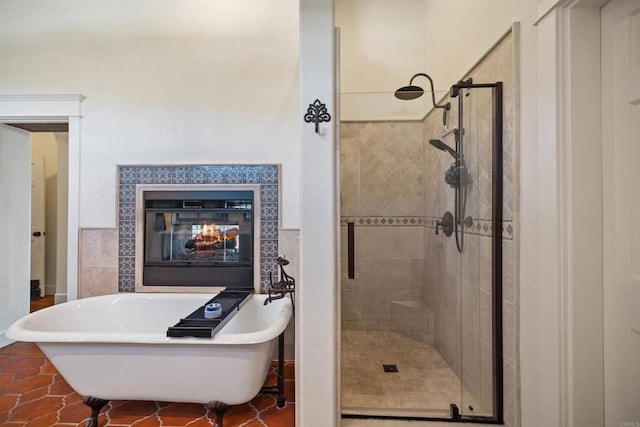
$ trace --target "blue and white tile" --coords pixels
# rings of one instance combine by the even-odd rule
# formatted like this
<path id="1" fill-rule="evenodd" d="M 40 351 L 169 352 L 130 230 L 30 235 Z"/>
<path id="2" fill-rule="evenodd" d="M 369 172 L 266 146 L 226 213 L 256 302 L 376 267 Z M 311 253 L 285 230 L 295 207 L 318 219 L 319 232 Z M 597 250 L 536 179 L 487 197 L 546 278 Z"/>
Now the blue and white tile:
<path id="1" fill-rule="evenodd" d="M 278 166 L 274 165 L 262 165 L 261 179 L 261 183 L 278 183 Z"/>
<path id="2" fill-rule="evenodd" d="M 136 168 L 133 166 L 119 166 L 119 180 L 120 184 L 136 184 Z"/>
<path id="3" fill-rule="evenodd" d="M 278 185 L 268 184 L 263 184 L 260 189 L 261 193 L 261 203 L 270 202 L 278 202 Z"/>
<path id="4" fill-rule="evenodd" d="M 150 166 L 143 166 L 137 168 L 137 184 L 154 184 L 154 167 Z"/>
<path id="5" fill-rule="evenodd" d="M 261 233 L 260 239 L 278 239 L 278 221 L 261 221 L 261 230 L 260 235 Z"/>
<path id="6" fill-rule="evenodd" d="M 175 184 L 189 184 L 189 177 L 188 168 L 183 166 L 176 166 L 178 167 L 173 167 L 172 172 L 172 183 Z"/>
<path id="7" fill-rule="evenodd" d="M 118 189 L 119 195 L 119 203 L 135 203 L 136 189 L 135 185 L 124 184 L 126 185 L 120 185 Z"/>
<path id="8" fill-rule="evenodd" d="M 262 203 L 261 206 L 261 219 L 264 220 L 278 220 L 278 203 Z"/>
<path id="9" fill-rule="evenodd" d="M 134 257 L 135 255 L 135 239 L 119 239 L 119 256 L 122 257 Z"/>
<path id="10" fill-rule="evenodd" d="M 191 184 L 203 184 L 207 183 L 207 168 L 203 166 L 193 166 L 189 168 L 189 178 Z"/>
<path id="11" fill-rule="evenodd" d="M 259 166 L 246 166 L 245 168 L 244 179 L 244 183 L 252 184 L 256 184 L 261 182 L 261 167 Z"/>
<path id="12" fill-rule="evenodd" d="M 266 258 L 261 258 L 261 276 L 269 276 L 270 271 L 273 275 L 274 282 L 278 280 L 278 271 L 277 258 L 272 257 Z"/>
<path id="13" fill-rule="evenodd" d="M 119 292 L 135 292 L 135 276 L 133 275 L 120 274 L 118 278 L 118 288 Z"/>
<path id="14" fill-rule="evenodd" d="M 120 203 L 119 206 L 119 220 L 122 221 L 135 221 L 135 203 Z"/>
<path id="15" fill-rule="evenodd" d="M 155 183 L 160 184 L 171 184 L 172 180 L 172 167 L 162 166 L 160 167 L 155 167 Z"/>
<path id="16" fill-rule="evenodd" d="M 121 221 L 123 220 L 119 221 L 119 238 L 122 239 L 134 239 L 135 237 L 135 221 Z"/>
<path id="17" fill-rule="evenodd" d="M 260 290 L 261 288 L 261 293 L 267 293 L 269 289 L 270 285 L 270 279 L 268 275 L 266 276 L 261 276 L 261 283 Z"/>
<path id="18" fill-rule="evenodd" d="M 134 274 L 135 272 L 135 257 L 119 257 L 118 262 L 119 260 L 119 273 L 122 274 Z"/>
<path id="19" fill-rule="evenodd" d="M 243 183 L 243 179 L 244 171 L 242 166 L 229 166 L 226 171 L 225 178 L 225 183 L 230 184 L 239 184 Z"/>
<path id="20" fill-rule="evenodd" d="M 225 183 L 225 176 L 226 166 L 206 166 L 207 174 L 207 183 L 214 184 L 221 184 Z"/>
<path id="21" fill-rule="evenodd" d="M 278 240 L 261 240 L 260 247 L 261 245 L 261 258 L 274 258 L 278 256 Z"/>

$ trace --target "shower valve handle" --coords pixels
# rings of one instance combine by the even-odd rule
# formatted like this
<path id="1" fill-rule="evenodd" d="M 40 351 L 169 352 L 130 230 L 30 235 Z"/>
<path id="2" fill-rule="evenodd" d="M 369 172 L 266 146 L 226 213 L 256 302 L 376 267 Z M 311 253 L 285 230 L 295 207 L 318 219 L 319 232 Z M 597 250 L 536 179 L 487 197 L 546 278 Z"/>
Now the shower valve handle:
<path id="1" fill-rule="evenodd" d="M 435 234 L 437 235 L 439 234 L 439 230 L 441 227 L 443 232 L 448 238 L 453 233 L 453 229 L 454 221 L 452 213 L 448 210 L 443 216 L 441 221 L 436 221 L 436 227 Z"/>

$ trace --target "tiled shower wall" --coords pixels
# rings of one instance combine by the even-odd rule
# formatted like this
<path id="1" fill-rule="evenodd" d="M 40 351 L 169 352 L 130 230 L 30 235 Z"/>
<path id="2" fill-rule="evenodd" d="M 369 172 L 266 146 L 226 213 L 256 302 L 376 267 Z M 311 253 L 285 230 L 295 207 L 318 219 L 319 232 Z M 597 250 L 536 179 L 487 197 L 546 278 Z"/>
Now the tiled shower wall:
<path id="1" fill-rule="evenodd" d="M 447 153 L 436 150 L 427 143 L 430 138 L 440 139 L 444 133 L 441 110 L 435 110 L 421 122 L 354 122 L 341 124 L 342 307 L 342 326 L 347 329 L 397 330 L 399 301 L 406 301 L 406 306 L 421 307 L 428 313 L 421 319 L 428 324 L 400 332 L 427 343 L 431 340 L 462 382 L 465 393 L 471 393 L 490 413 L 492 389 L 491 348 L 491 257 L 490 186 L 491 182 L 490 91 L 474 92 L 465 103 L 473 106 L 473 114 L 465 114 L 465 122 L 471 121 L 477 133 L 468 135 L 466 156 L 475 182 L 470 186 L 467 215 L 474 216 L 474 224 L 465 235 L 465 254 L 461 257 L 457 252 L 455 238 L 435 234 L 435 222 L 448 210 L 453 212 L 454 192 L 444 181 L 443 174 L 453 160 Z M 506 426 L 517 426 L 519 421 L 517 347 L 518 313 L 517 264 L 514 253 L 516 241 L 517 203 L 513 183 L 517 181 L 516 148 L 517 121 L 515 51 L 517 33 L 511 31 L 486 55 L 470 73 L 476 83 L 504 82 L 503 174 L 504 194 L 502 239 L 503 247 L 503 287 L 504 405 Z M 348 280 L 346 276 L 346 221 L 355 222 L 356 279 Z M 457 99 L 453 99 L 448 124 L 449 130 L 457 126 Z M 452 135 L 442 139 L 454 146 Z M 463 404 L 471 398 L 463 394 Z"/>
<path id="2" fill-rule="evenodd" d="M 422 232 L 423 189 L 422 180 L 422 124 L 418 122 L 363 122 L 341 124 L 341 160 L 342 302 L 342 324 L 345 329 L 392 330 L 392 300 L 420 300 L 422 295 L 422 261 L 423 257 Z M 347 278 L 346 248 L 346 224 L 349 220 L 355 222 L 356 278 L 351 280 Z"/>

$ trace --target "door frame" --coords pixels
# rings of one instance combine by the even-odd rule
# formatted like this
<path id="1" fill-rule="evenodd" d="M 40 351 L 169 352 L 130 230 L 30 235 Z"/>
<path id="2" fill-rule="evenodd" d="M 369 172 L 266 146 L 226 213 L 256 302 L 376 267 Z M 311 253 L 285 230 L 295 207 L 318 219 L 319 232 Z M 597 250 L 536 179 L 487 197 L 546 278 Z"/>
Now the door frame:
<path id="1" fill-rule="evenodd" d="M 31 158 L 31 203 L 30 240 L 31 238 L 30 251 L 31 258 L 30 260 L 31 280 L 39 280 L 39 296 L 45 296 L 46 282 L 46 250 L 47 238 L 46 217 L 47 213 L 46 204 L 46 185 L 45 156 L 39 155 L 34 157 L 32 153 Z M 34 237 L 35 230 L 41 234 Z M 38 227 L 34 229 L 34 219 Z M 34 290 L 32 286 L 31 293 Z"/>
<path id="2" fill-rule="evenodd" d="M 80 140 L 81 103 L 86 97 L 76 94 L 67 95 L 0 95 L 0 123 L 68 123 L 68 190 L 66 246 L 67 252 L 66 275 L 66 294 L 56 294 L 55 303 L 74 300 L 78 298 L 79 256 L 80 158 Z"/>
<path id="3" fill-rule="evenodd" d="M 547 10 L 542 10 L 536 23 L 538 34 L 538 156 L 537 175 L 539 182 L 537 217 L 532 225 L 540 231 L 536 256 L 538 260 L 536 289 L 528 290 L 522 285 L 521 302 L 535 297 L 538 312 L 521 309 L 522 366 L 537 366 L 536 380 L 530 380 L 523 368 L 522 387 L 522 424 L 557 426 L 600 426 L 604 424 L 603 291 L 603 251 L 601 98 L 600 91 L 600 9 L 608 0 L 563 0 L 554 2 Z M 524 260 L 533 254 L 522 247 L 521 255 Z"/>

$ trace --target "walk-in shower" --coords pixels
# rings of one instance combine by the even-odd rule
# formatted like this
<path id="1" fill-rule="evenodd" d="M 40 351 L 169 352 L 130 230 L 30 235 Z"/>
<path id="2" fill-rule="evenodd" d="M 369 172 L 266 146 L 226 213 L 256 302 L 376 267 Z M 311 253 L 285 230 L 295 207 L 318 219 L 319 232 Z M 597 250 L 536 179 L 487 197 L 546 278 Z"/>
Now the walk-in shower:
<path id="1" fill-rule="evenodd" d="M 342 336 L 341 351 L 342 417 L 447 420 L 498 423 L 503 421 L 502 310 L 502 119 L 502 83 L 475 83 L 470 79 L 455 83 L 447 93 L 437 93 L 441 101 L 437 103 L 432 79 L 426 74 L 417 72 L 406 86 L 393 93 L 361 95 L 377 100 L 376 120 L 344 120 L 340 124 L 341 223 L 343 227 L 341 297 Z M 431 85 L 431 106 L 417 100 L 425 91 L 412 83 L 416 77 L 426 77 Z M 373 101 L 353 102 L 343 93 L 343 105 L 374 105 Z M 393 120 L 380 120 L 382 108 L 387 108 Z M 405 112 L 413 106 L 417 110 L 402 120 L 397 111 Z M 443 117 L 433 113 L 443 109 Z"/>

